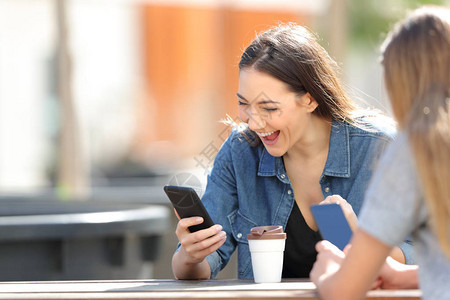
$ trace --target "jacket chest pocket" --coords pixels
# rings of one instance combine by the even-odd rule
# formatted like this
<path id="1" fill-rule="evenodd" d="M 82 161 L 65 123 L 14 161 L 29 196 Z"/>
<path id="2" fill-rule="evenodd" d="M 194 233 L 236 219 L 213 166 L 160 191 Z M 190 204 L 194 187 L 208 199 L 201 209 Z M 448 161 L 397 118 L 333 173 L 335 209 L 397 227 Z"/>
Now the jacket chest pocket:
<path id="1" fill-rule="evenodd" d="M 244 216 L 237 210 L 231 213 L 228 217 L 230 224 L 231 230 L 233 237 L 237 242 L 238 250 L 238 271 L 240 279 L 244 279 L 253 278 L 250 253 L 248 245 L 247 236 L 250 232 L 251 228 L 258 226 L 255 222 Z"/>

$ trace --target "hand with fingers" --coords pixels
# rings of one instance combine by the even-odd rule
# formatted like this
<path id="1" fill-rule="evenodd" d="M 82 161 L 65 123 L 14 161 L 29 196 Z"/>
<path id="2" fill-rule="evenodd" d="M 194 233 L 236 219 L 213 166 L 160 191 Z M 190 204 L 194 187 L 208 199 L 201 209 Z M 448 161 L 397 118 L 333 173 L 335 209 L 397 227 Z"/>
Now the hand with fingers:
<path id="1" fill-rule="evenodd" d="M 178 225 L 177 224 L 176 234 L 181 245 L 180 251 L 186 254 L 186 261 L 189 263 L 198 263 L 202 261 L 210 254 L 214 252 L 222 246 L 226 239 L 226 235 L 225 231 L 222 231 L 222 226 L 217 224 L 207 229 L 196 231 L 198 232 L 191 233 L 188 228 L 193 225 L 201 224 L 203 222 L 203 218 L 199 217 L 192 217 L 179 220 Z"/>
<path id="2" fill-rule="evenodd" d="M 318 204 L 330 204 L 335 203 L 340 205 L 349 224 L 349 225 L 353 232 L 355 231 L 358 226 L 358 220 L 356 215 L 352 207 L 345 199 L 338 195 L 332 195 L 327 197 L 321 202 Z"/>
<path id="3" fill-rule="evenodd" d="M 316 260 L 310 273 L 310 278 L 316 285 L 318 287 L 329 277 L 338 271 L 346 255 L 334 245 L 326 240 L 322 240 L 316 244 L 316 249 L 318 253 Z"/>
<path id="4" fill-rule="evenodd" d="M 226 240 L 226 232 L 222 230 L 222 226 L 217 224 L 205 229 L 194 232 L 189 231 L 190 226 L 201 224 L 203 222 L 203 218 L 199 217 L 182 218 L 179 221 L 175 232 L 181 245 L 180 250 L 174 254 L 172 261 L 172 266 L 176 279 L 209 279 L 210 275 L 210 268 L 205 258 L 220 248 Z"/>

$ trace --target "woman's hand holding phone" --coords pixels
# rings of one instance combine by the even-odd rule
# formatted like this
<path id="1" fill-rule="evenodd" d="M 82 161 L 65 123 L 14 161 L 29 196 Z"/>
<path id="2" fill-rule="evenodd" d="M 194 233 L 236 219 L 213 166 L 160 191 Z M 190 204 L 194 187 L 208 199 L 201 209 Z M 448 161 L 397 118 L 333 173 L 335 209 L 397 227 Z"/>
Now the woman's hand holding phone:
<path id="1" fill-rule="evenodd" d="M 222 229 L 221 225 L 215 225 L 202 203 L 196 192 L 191 187 L 175 186 L 168 185 L 163 188 L 172 203 L 174 207 L 174 212 L 179 220 L 176 231 L 176 234 L 181 245 L 180 251 L 184 256 L 184 262 L 190 264 L 196 264 L 201 262 L 210 254 L 217 250 L 226 241 L 226 234 Z"/>
<path id="2" fill-rule="evenodd" d="M 321 204 L 329 204 L 336 203 L 340 205 L 342 209 L 352 231 L 354 232 L 358 226 L 358 220 L 356 215 L 352 207 L 345 199 L 338 195 L 327 196 L 322 202 L 318 203 Z"/>
<path id="3" fill-rule="evenodd" d="M 199 217 L 190 217 L 188 218 L 184 218 L 179 220 L 176 230 L 176 234 L 181 245 L 180 252 L 184 254 L 185 256 L 186 263 L 195 264 L 202 262 L 208 255 L 214 252 L 222 246 L 226 239 L 226 235 L 225 231 L 222 231 L 222 226 L 217 224 L 205 229 L 191 233 L 189 229 L 190 226 L 201 224 L 203 222 L 203 218 Z"/>
<path id="4" fill-rule="evenodd" d="M 199 217 L 188 217 L 186 218 L 179 219 L 176 230 L 176 234 L 181 245 L 179 250 L 174 255 L 172 259 L 172 267 L 174 275 L 176 279 L 210 279 L 211 274 L 211 270 L 208 263 L 205 258 L 210 254 L 220 248 L 226 239 L 226 235 L 221 225 L 213 225 L 208 228 L 192 232 L 190 231 L 189 227 L 203 223 L 203 218 Z"/>

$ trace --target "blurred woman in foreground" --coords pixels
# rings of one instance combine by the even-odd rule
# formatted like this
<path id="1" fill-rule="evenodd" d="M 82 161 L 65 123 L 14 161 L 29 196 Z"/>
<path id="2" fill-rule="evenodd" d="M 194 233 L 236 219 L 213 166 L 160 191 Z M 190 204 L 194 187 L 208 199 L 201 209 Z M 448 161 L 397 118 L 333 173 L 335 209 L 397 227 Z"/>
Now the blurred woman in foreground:
<path id="1" fill-rule="evenodd" d="M 383 62 L 386 85 L 395 117 L 399 125 L 400 133 L 384 154 L 367 192 L 359 221 L 359 228 L 354 234 L 347 256 L 328 242 L 322 241 L 316 245 L 319 255 L 310 275 L 323 299 L 361 299 L 373 284 L 387 288 L 421 288 L 425 299 L 450 299 L 448 284 L 450 280 L 450 73 L 450 9 L 433 7 L 421 7 L 396 26 L 384 43 Z M 413 237 L 417 267 L 398 264 L 386 259 L 390 249 L 409 235 Z"/>

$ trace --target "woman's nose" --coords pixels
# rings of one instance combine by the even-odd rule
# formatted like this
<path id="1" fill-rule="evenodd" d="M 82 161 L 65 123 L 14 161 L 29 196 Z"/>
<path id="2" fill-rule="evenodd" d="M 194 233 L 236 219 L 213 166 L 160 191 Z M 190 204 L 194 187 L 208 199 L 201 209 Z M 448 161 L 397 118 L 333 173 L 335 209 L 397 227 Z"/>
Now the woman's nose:
<path id="1" fill-rule="evenodd" d="M 254 131 L 257 130 L 264 128 L 266 125 L 265 119 L 257 112 L 252 112 L 254 113 L 249 114 L 247 123 L 248 123 L 250 129 Z"/>

